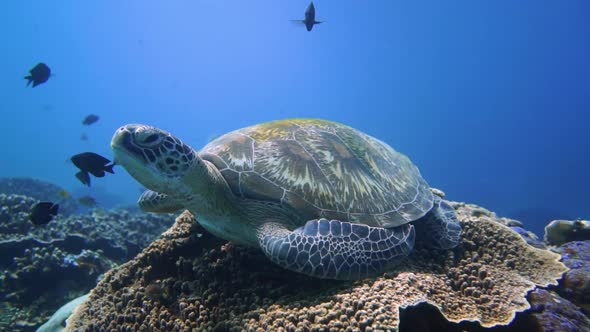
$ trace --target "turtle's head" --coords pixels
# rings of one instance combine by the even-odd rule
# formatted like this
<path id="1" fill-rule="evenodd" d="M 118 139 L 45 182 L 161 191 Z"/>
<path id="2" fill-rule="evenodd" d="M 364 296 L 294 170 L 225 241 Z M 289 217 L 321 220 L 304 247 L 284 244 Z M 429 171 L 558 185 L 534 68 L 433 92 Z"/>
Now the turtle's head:
<path id="1" fill-rule="evenodd" d="M 131 124 L 120 127 L 112 138 L 111 146 L 114 154 L 114 161 L 125 168 L 131 176 L 147 188 L 162 193 L 171 194 L 179 192 L 182 186 L 181 180 L 195 163 L 199 163 L 200 159 L 194 150 L 177 138 L 165 131 L 151 126 L 135 124 Z"/>

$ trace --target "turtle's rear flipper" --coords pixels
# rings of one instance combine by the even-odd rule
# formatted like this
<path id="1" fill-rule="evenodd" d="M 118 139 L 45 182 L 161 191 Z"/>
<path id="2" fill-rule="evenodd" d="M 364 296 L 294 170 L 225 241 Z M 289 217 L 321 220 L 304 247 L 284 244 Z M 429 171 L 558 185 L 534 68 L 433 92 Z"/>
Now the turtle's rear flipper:
<path id="1" fill-rule="evenodd" d="M 287 269 L 306 274 L 314 277 L 347 280 L 358 279 L 377 275 L 393 264 L 399 258 L 408 255 L 413 247 L 415 235 L 414 226 L 407 224 L 391 229 L 382 228 L 333 220 L 320 219 L 308 221 L 303 227 L 290 231 L 280 224 L 272 222 L 268 222 L 259 227 L 258 234 L 260 245 L 265 254 L 275 263 Z"/>
<path id="2" fill-rule="evenodd" d="M 462 230 L 461 226 L 456 216 L 455 211 L 447 202 L 439 198 L 435 198 L 434 207 L 422 218 L 415 222 L 416 230 L 421 238 L 425 238 L 425 243 L 430 247 L 438 249 L 448 249 L 453 248 L 459 244 Z"/>
<path id="3" fill-rule="evenodd" d="M 149 190 L 147 190 L 139 197 L 138 204 L 140 209 L 146 212 L 165 213 L 172 213 L 178 211 L 184 207 L 178 203 L 172 198 L 168 195 Z"/>

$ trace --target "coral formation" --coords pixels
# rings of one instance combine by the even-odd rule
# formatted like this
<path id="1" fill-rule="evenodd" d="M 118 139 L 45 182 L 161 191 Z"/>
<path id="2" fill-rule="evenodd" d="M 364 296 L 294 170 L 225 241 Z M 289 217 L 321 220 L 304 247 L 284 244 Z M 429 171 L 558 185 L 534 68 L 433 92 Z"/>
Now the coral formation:
<path id="1" fill-rule="evenodd" d="M 590 331 L 590 319 L 580 312 L 578 307 L 554 292 L 543 289 L 536 289 L 528 294 L 527 298 L 532 307 L 528 310 L 517 314 L 516 318 L 508 326 L 498 326 L 491 328 L 483 328 L 474 322 L 464 322 L 457 324 L 448 322 L 440 312 L 434 307 L 426 304 L 422 304 L 404 309 L 400 313 L 400 331 L 439 332 L 555 332 L 567 331 L 571 332 Z"/>
<path id="2" fill-rule="evenodd" d="M 492 221 L 497 222 L 509 227 L 523 227 L 523 225 L 520 221 L 504 217 L 498 217 L 496 213 L 482 207 L 472 204 L 461 202 L 450 202 L 453 207 L 456 211 L 457 215 L 460 220 L 467 220 L 471 219 Z"/>
<path id="3" fill-rule="evenodd" d="M 427 250 L 419 241 L 414 252 L 400 263 L 396 269 L 376 278 L 348 282 L 316 279 L 284 270 L 268 261 L 263 254 L 255 250 L 240 248 L 220 240 L 204 232 L 188 212 L 182 214 L 171 229 L 160 239 L 155 241 L 133 260 L 108 272 L 91 294 L 88 302 L 80 307 L 71 319 L 67 331 L 138 330 L 177 331 L 181 330 L 250 331 L 348 331 L 396 331 L 399 323 L 399 310 L 422 303 L 427 303 L 437 308 L 447 320 L 453 322 L 474 321 L 485 327 L 510 324 L 516 313 L 530 308 L 525 295 L 538 286 L 557 285 L 557 280 L 567 269 L 559 260 L 559 254 L 529 246 L 518 234 L 501 223 L 510 224 L 509 220 L 502 220 L 491 214 L 472 211 L 470 205 L 456 204 L 464 231 L 462 242 L 455 250 L 443 251 Z"/>
<path id="4" fill-rule="evenodd" d="M 541 289 L 537 289 L 529 294 L 528 298 L 531 305 L 531 309 L 527 318 L 532 326 L 526 330 L 541 331 L 590 331 L 590 319 L 580 312 L 579 308 L 567 300 L 562 298 L 557 294 L 553 292 Z"/>
<path id="5" fill-rule="evenodd" d="M 590 240 L 590 221 L 577 219 L 579 220 L 554 220 L 545 227 L 544 240 L 549 244 L 558 246 L 568 242 Z"/>
<path id="6" fill-rule="evenodd" d="M 28 221 L 29 208 L 39 200 L 26 196 L 0 194 L 0 275 L 0 297 L 2 301 L 0 308 L 0 330 L 31 331 L 46 320 L 58 307 L 68 300 L 87 292 L 96 285 L 97 278 L 111 268 L 132 258 L 173 223 L 173 215 L 134 214 L 123 210 L 106 211 L 96 210 L 83 215 L 74 215 L 67 217 L 60 215 L 46 225 L 35 227 Z"/>
<path id="7" fill-rule="evenodd" d="M 24 195 L 38 200 L 55 202 L 60 204 L 60 213 L 63 215 L 70 215 L 74 213 L 78 210 L 78 206 L 75 200 L 71 197 L 65 198 L 59 195 L 60 192 L 64 192 L 64 189 L 54 184 L 42 180 L 24 177 L 15 177 L 11 178 L 0 178 L 0 193 L 8 195 Z"/>
<path id="8" fill-rule="evenodd" d="M 523 228 L 522 222 L 514 219 L 503 217 L 498 217 L 495 213 L 477 205 L 460 202 L 452 202 L 452 205 L 455 209 L 459 218 L 464 219 L 475 218 L 479 220 L 485 220 L 497 222 L 509 227 L 523 238 L 528 244 L 538 248 L 545 249 L 546 245 L 533 233 Z"/>
<path id="9" fill-rule="evenodd" d="M 125 260 L 133 257 L 171 224 L 174 219 L 172 215 L 163 215 L 136 213 L 131 213 L 126 210 L 111 210 L 107 211 L 96 209 L 85 214 L 66 217 L 59 215 L 46 225 L 37 228 L 27 220 L 31 206 L 38 200 L 25 196 L 0 194 L 0 248 L 4 254 L 0 259 L 0 267 L 4 262 L 3 261 L 19 254 L 25 249 L 35 246 L 74 247 L 78 250 L 87 249 L 101 249 L 110 257 Z"/>
<path id="10" fill-rule="evenodd" d="M 528 244 L 532 246 L 537 248 L 546 249 L 546 247 L 545 243 L 540 240 L 537 236 L 537 235 L 521 227 L 517 226 L 511 226 L 510 228 L 520 235 Z"/>
<path id="11" fill-rule="evenodd" d="M 590 316 L 590 241 L 579 241 L 567 243 L 557 249 L 558 252 L 562 254 L 564 264 L 570 269 L 564 276 L 560 283 L 559 292 L 562 296 L 568 299 L 583 309 L 586 314 Z"/>

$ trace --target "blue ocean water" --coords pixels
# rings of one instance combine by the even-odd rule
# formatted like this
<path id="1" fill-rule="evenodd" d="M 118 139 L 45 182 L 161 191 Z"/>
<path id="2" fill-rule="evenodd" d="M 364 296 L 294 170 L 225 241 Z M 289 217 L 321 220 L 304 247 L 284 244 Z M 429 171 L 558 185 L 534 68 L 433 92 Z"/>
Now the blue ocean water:
<path id="1" fill-rule="evenodd" d="M 141 187 L 121 168 L 115 168 L 116 174 L 93 180 L 93 188 L 85 189 L 74 176 L 76 168 L 66 161 L 74 154 L 89 150 L 110 157 L 109 139 L 118 127 L 127 123 L 144 123 L 164 128 L 198 149 L 218 134 L 260 122 L 291 117 L 317 117 L 342 122 L 383 140 L 412 159 L 431 186 L 444 190 L 449 199 L 476 203 L 507 216 L 522 218 L 526 227 L 539 233 L 551 218 L 589 217 L 590 79 L 590 46 L 588 42 L 590 3 L 586 1 L 463 1 L 316 1 L 317 19 L 326 22 L 309 31 L 288 21 L 302 18 L 308 1 L 104 1 L 61 1 L 43 2 L 12 0 L 4 2 L 0 17 L 2 52 L 0 66 L 0 139 L 2 146 L 0 176 L 30 176 L 56 183 L 75 193 L 91 193 L 110 205 L 135 203 Z M 25 87 L 27 71 L 41 60 L 50 66 L 54 75 L 47 83 L 33 89 Z M 87 128 L 80 123 L 90 112 L 100 116 L 99 122 Z M 83 132 L 90 140 L 80 141 Z"/>

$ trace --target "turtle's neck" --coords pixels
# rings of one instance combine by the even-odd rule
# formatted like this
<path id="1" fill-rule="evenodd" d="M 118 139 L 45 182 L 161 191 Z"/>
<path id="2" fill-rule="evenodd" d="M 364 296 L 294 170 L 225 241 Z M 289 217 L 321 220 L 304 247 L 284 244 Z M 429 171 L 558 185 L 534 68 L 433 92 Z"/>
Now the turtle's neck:
<path id="1" fill-rule="evenodd" d="M 182 180 L 184 189 L 179 192 L 179 197 L 175 197 L 193 212 L 197 214 L 197 220 L 199 215 L 208 216 L 214 216 L 227 214 L 232 212 L 235 207 L 233 203 L 233 195 L 227 183 L 215 166 L 208 161 L 202 159 L 198 158 Z"/>

